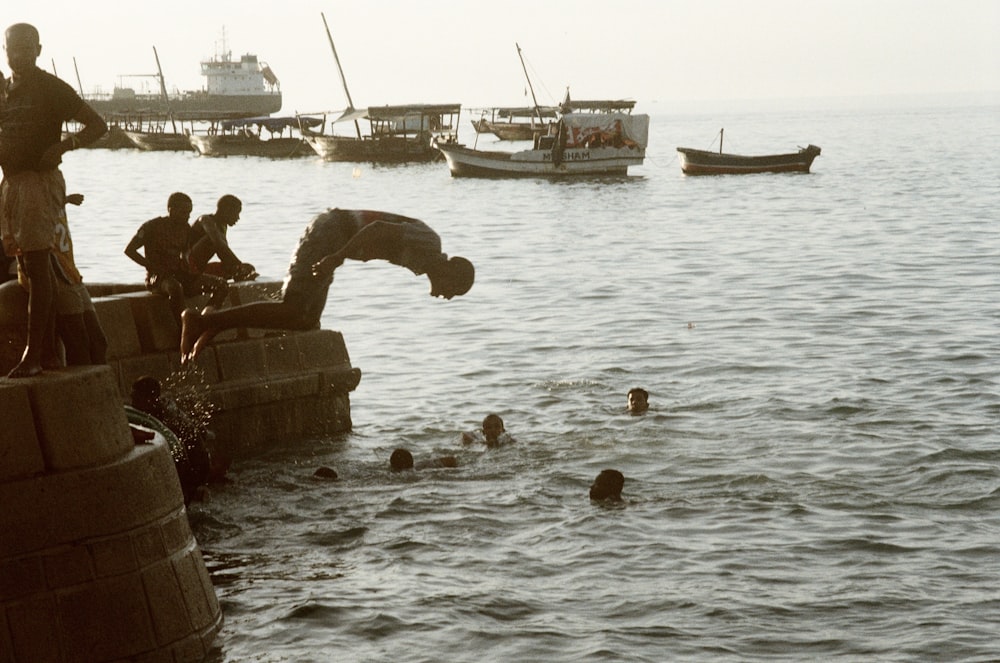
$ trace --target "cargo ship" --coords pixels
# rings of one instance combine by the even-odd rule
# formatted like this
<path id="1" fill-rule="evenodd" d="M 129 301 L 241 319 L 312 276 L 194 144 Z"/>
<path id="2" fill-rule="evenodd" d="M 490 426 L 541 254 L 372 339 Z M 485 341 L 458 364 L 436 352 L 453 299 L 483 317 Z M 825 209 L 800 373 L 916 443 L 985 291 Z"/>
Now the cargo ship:
<path id="1" fill-rule="evenodd" d="M 85 94 L 84 98 L 97 112 L 108 118 L 143 115 L 169 115 L 181 119 L 263 116 L 281 111 L 282 99 L 279 80 L 269 66 L 254 54 L 245 54 L 233 60 L 231 50 L 201 62 L 201 73 L 206 80 L 204 89 L 168 92 L 161 73 L 140 76 L 156 79 L 156 88 L 152 90 L 116 85 L 112 93 Z"/>

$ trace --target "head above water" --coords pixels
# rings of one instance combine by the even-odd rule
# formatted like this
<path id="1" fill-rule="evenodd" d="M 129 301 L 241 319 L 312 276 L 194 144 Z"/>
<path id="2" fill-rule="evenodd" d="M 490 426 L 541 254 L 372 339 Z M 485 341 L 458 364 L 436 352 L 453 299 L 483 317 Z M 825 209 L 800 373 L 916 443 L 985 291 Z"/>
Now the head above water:
<path id="1" fill-rule="evenodd" d="M 443 298 L 449 300 L 454 297 L 463 295 L 471 289 L 475 278 L 475 270 L 473 264 L 466 258 L 459 256 L 454 256 L 447 260 L 443 261 L 427 272 L 428 277 L 431 283 L 431 296 Z"/>
<path id="2" fill-rule="evenodd" d="M 390 466 L 393 471 L 400 471 L 414 468 L 414 460 L 412 455 L 408 450 L 401 448 L 397 448 L 392 453 L 390 457 Z"/>
<path id="3" fill-rule="evenodd" d="M 499 437 L 505 430 L 504 423 L 501 417 L 497 414 L 491 413 L 485 417 L 482 423 L 482 431 L 488 445 L 489 444 L 495 444 L 499 442 Z"/>
<path id="4" fill-rule="evenodd" d="M 606 469 L 601 471 L 592 484 L 590 488 L 589 495 L 590 499 L 597 501 L 604 500 L 621 501 L 621 494 L 624 484 L 624 476 L 620 471 L 612 469 Z"/>
<path id="5" fill-rule="evenodd" d="M 138 378 L 133 382 L 131 390 L 131 406 L 148 413 L 158 402 L 161 395 L 162 387 L 160 381 L 155 377 L 146 375 Z"/>
<path id="6" fill-rule="evenodd" d="M 629 390 L 627 397 L 627 408 L 629 412 L 636 413 L 644 412 L 649 408 L 648 400 L 649 394 L 645 389 L 637 387 Z"/>
<path id="7" fill-rule="evenodd" d="M 17 23 L 8 27 L 5 32 L 4 48 L 6 52 L 8 64 L 15 78 L 29 72 L 35 68 L 35 63 L 41 52 L 41 45 L 38 31 L 33 25 L 26 23 Z"/>

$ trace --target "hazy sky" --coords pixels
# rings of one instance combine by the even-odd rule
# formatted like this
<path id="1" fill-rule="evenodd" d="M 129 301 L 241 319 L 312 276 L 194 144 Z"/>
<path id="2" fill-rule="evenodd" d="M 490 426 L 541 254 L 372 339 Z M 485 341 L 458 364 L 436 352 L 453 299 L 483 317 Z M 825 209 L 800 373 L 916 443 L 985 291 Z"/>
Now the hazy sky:
<path id="1" fill-rule="evenodd" d="M 842 96 L 1000 91 L 1000 0 L 640 0 L 629 2 L 482 0 L 366 0 L 361 2 L 188 0 L 122 3 L 57 0 L 5 1 L 2 25 L 25 20 L 38 26 L 44 51 L 38 63 L 77 87 L 74 59 L 85 91 L 112 89 L 124 74 L 155 74 L 155 45 L 169 89 L 201 88 L 199 61 L 222 51 L 223 39 L 235 58 L 250 51 L 269 64 L 281 81 L 285 113 L 344 108 L 346 102 L 321 19 L 325 12 L 355 106 L 412 103 L 461 103 L 467 107 L 530 104 L 514 42 L 521 45 L 540 103 L 556 103 L 569 85 L 574 98 L 632 98 L 647 112 L 667 112 L 678 102 Z"/>

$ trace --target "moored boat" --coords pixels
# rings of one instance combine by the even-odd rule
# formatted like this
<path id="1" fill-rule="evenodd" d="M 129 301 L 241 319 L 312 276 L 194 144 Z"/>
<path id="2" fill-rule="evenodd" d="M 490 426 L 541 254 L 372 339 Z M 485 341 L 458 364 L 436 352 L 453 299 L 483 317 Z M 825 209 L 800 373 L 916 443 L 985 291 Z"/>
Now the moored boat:
<path id="1" fill-rule="evenodd" d="M 720 146 L 718 152 L 684 147 L 677 147 L 682 172 L 687 175 L 753 174 L 758 173 L 776 173 L 793 172 L 808 173 L 815 158 L 821 154 L 821 148 L 811 144 L 795 152 L 760 155 L 741 155 L 722 152 L 722 139 L 723 131 L 720 131 Z"/>
<path id="2" fill-rule="evenodd" d="M 366 161 L 378 163 L 397 163 L 430 161 L 439 157 L 439 153 L 432 145 L 433 141 L 457 142 L 461 104 L 417 104 L 386 106 L 374 106 L 358 109 L 354 106 L 325 16 L 321 13 L 322 19 L 347 102 L 347 109 L 330 123 L 330 133 L 326 135 L 326 113 L 321 114 L 320 131 L 313 130 L 303 122 L 299 128 L 300 133 L 318 155 L 328 161 Z M 337 135 L 334 127 L 349 123 L 353 125 L 353 135 Z M 315 113 L 305 113 L 298 116 L 304 119 L 314 119 Z M 362 131 L 362 122 L 367 122 L 367 131 Z"/>
<path id="3" fill-rule="evenodd" d="M 644 114 L 610 113 L 568 113 L 563 115 L 555 126 L 555 135 L 539 136 L 531 149 L 509 152 L 472 149 L 459 144 L 439 143 L 435 146 L 445 156 L 452 177 L 552 177 L 575 176 L 627 176 L 629 166 L 642 165 L 648 140 L 649 116 Z"/>
<path id="4" fill-rule="evenodd" d="M 253 156 L 271 158 L 286 158 L 314 156 L 314 151 L 301 135 L 294 135 L 294 130 L 300 126 L 300 117 L 255 117 L 224 120 L 205 133 L 191 133 L 188 138 L 193 149 L 201 155 L 213 157 L 238 156 Z M 270 134 L 267 138 L 263 135 L 264 129 Z M 308 127 L 309 118 L 302 118 Z"/>
<path id="5" fill-rule="evenodd" d="M 145 151 L 189 151 L 193 149 L 187 134 L 161 130 L 141 131 L 131 131 L 125 130 L 124 133 L 136 148 Z"/>
<path id="6" fill-rule="evenodd" d="M 138 88 L 119 82 L 109 94 L 99 91 L 83 94 L 84 100 L 102 116 L 117 113 L 172 113 L 179 117 L 189 114 L 199 114 L 257 116 L 279 112 L 282 104 L 282 95 L 279 81 L 267 63 L 259 61 L 256 54 L 244 54 L 237 60 L 233 59 L 231 51 L 227 51 L 223 41 L 223 52 L 201 62 L 201 73 L 205 78 L 205 88 L 198 90 L 168 92 L 161 73 L 139 77 L 157 79 L 154 87 Z"/>
<path id="7" fill-rule="evenodd" d="M 349 108 L 330 124 L 330 134 L 325 133 L 325 120 L 320 122 L 323 128 L 318 132 L 303 123 L 299 129 L 304 139 L 321 158 L 328 161 L 366 161 L 380 163 L 424 162 L 433 160 L 441 156 L 432 142 L 451 143 L 457 141 L 461 104 L 411 104 L 403 105 L 370 107 L 360 110 Z M 354 135 L 338 135 L 333 133 L 335 125 L 354 124 Z M 304 121 L 313 120 L 312 114 L 299 116 Z M 367 123 L 366 129 L 362 131 L 361 122 Z"/>
<path id="8" fill-rule="evenodd" d="M 497 107 L 483 110 L 480 119 L 471 121 L 477 133 L 491 133 L 501 140 L 532 140 L 535 135 L 547 133 L 549 125 L 554 124 L 558 117 L 556 107 Z"/>

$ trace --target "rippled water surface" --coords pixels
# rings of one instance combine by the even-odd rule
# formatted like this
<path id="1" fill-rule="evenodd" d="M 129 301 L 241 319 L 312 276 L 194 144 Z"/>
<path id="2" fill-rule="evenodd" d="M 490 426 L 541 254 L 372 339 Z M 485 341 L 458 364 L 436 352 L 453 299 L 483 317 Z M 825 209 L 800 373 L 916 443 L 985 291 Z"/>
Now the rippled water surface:
<path id="1" fill-rule="evenodd" d="M 983 106 L 705 115 L 653 115 L 648 162 L 627 178 L 570 182 L 453 180 L 443 164 L 391 167 L 92 150 L 73 153 L 64 168 L 69 188 L 87 194 L 85 206 L 71 211 L 79 265 L 88 281 L 138 281 L 142 272 L 121 253 L 138 224 L 163 212 L 170 191 L 187 191 L 202 214 L 225 192 L 244 198 L 244 217 L 230 234 L 235 250 L 267 277 L 279 278 L 309 216 L 329 206 L 385 209 L 425 219 L 441 234 L 445 251 L 474 260 L 478 282 L 467 296 L 446 303 L 427 296 L 427 280 L 383 263 L 348 263 L 338 273 L 322 323 L 341 332 L 363 379 L 351 398 L 354 431 L 336 439 L 284 440 L 233 465 L 232 480 L 189 513 L 224 609 L 225 621 L 211 661 L 349 661 L 988 660 L 1000 658 L 1000 386 L 1000 230 L 1000 108 Z M 824 150 L 809 175 L 684 178 L 674 155 L 676 145 L 708 148 L 721 125 L 732 152 L 775 152 L 814 142 Z M 495 410 L 519 443 L 493 451 L 463 448 L 458 437 Z M 622 506 L 591 505 L 586 492 L 597 472 L 611 466 L 626 474 Z M 390 475 L 387 456 L 404 445 L 420 460 L 455 453 L 460 467 Z M 650 390 L 652 410 L 639 418 L 624 413 L 625 393 L 635 385 Z M 323 465 L 337 469 L 336 482 L 311 477 Z"/>

